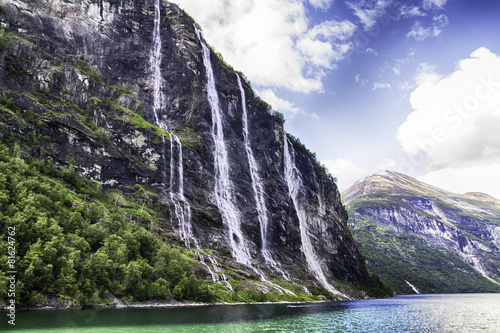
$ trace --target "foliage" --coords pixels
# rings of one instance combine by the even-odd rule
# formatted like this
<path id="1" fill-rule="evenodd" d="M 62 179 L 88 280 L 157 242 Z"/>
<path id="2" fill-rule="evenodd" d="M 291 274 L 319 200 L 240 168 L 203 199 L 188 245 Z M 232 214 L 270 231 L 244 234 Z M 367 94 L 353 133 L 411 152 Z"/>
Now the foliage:
<path id="1" fill-rule="evenodd" d="M 192 265 L 188 257 L 176 248 L 164 243 L 132 219 L 130 213 L 112 204 L 110 193 L 103 192 L 100 184 L 78 177 L 72 163 L 61 171 L 51 163 L 23 160 L 18 147 L 12 152 L 0 145 L 0 228 L 2 236 L 0 242 L 0 264 L 3 271 L 7 271 L 7 227 L 15 227 L 17 284 L 16 295 L 18 304 L 31 305 L 43 303 L 46 295 L 62 295 L 82 304 L 106 303 L 105 295 L 109 291 L 117 296 L 135 300 L 157 299 L 168 300 L 172 295 L 179 299 L 210 302 L 215 299 L 205 281 L 197 278 L 192 272 Z M 5 288 L 1 288 L 0 299 L 5 300 Z"/>
<path id="2" fill-rule="evenodd" d="M 282 124 L 286 123 L 285 122 L 285 119 L 284 114 L 278 111 L 273 110 L 272 112 L 271 110 L 271 114 L 277 118 L 281 123 Z M 260 102 L 263 103 L 267 104 L 269 109 L 271 109 L 271 106 L 265 102 L 264 101 Z"/>
<path id="3" fill-rule="evenodd" d="M 500 292 L 500 288 L 484 278 L 452 253 L 444 250 L 439 250 L 423 244 L 410 235 L 394 233 L 389 227 L 380 225 L 371 221 L 371 217 L 364 215 L 353 216 L 350 212 L 350 220 L 355 221 L 356 227 L 352 232 L 361 254 L 366 258 L 369 270 L 376 275 L 397 293 L 409 294 L 414 292 L 406 282 L 407 280 L 418 288 L 422 293 L 453 293 L 476 292 Z M 353 208 L 349 206 L 351 212 Z"/>

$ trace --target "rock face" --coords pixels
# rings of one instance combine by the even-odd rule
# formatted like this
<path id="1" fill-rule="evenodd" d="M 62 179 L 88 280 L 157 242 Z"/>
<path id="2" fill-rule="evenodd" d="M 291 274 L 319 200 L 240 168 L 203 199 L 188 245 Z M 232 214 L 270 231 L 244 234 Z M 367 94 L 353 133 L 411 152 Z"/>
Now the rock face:
<path id="1" fill-rule="evenodd" d="M 454 293 L 459 292 L 498 292 L 500 288 L 500 201 L 485 194 L 478 193 L 454 194 L 426 184 L 399 173 L 387 171 L 381 174 L 374 175 L 358 182 L 344 192 L 343 197 L 349 212 L 349 225 L 362 253 L 367 259 L 368 267 L 376 273 L 398 293 L 411 293 L 416 291 L 425 293 L 438 292 Z"/>
<path id="2" fill-rule="evenodd" d="M 78 174 L 101 183 L 104 188 L 133 193 L 140 186 L 149 192 L 148 199 L 165 214 L 164 231 L 171 234 L 173 241 L 210 250 L 219 264 L 238 269 L 262 280 L 278 279 L 305 284 L 325 285 L 312 274 L 304 255 L 299 219 L 285 178 L 284 149 L 286 142 L 282 118 L 255 96 L 249 84 L 242 79 L 239 87 L 237 73 L 212 51 L 204 60 L 203 46 L 207 42 L 198 37 L 192 19 L 174 4 L 156 0 L 64 0 L 47 2 L 39 0 L 1 0 L 0 85 L 2 123 L 0 129 L 1 140 L 9 145 L 20 144 L 26 153 L 34 157 L 50 160 L 61 166 L 73 163 Z M 339 285 L 375 286 L 347 228 L 347 216 L 335 184 L 326 177 L 316 161 L 295 142 L 290 144 L 303 185 L 300 190 L 305 212 L 315 218 L 306 226 L 316 259 L 329 284 L 340 294 L 359 296 L 353 289 L 342 289 Z M 217 124 L 209 97 L 211 89 L 207 59 L 211 67 L 221 116 L 220 128 L 227 157 L 227 175 L 220 175 L 213 131 Z M 230 193 L 237 225 L 241 232 L 232 231 L 216 192 L 220 177 L 229 185 L 224 193 Z M 266 227 L 262 228 L 255 191 L 255 169 L 261 181 Z M 235 247 L 243 245 L 251 260 L 245 262 L 235 255 Z M 250 168 L 249 147 L 258 169 Z M 243 105 L 247 114 L 247 125 L 243 123 Z M 158 54 L 153 51 L 158 40 L 160 46 Z M 155 23 L 155 9 L 159 20 Z"/>

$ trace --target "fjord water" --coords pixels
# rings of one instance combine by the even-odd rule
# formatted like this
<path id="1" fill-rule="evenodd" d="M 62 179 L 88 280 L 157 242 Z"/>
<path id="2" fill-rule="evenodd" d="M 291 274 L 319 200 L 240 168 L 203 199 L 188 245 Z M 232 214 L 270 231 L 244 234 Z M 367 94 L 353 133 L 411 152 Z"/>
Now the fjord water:
<path id="1" fill-rule="evenodd" d="M 122 309 L 44 311 L 17 311 L 16 316 L 16 331 L 21 332 L 190 332 L 259 332 L 263 331 L 276 332 L 461 332 L 499 332 L 500 324 L 500 294 L 444 294 L 442 295 L 422 295 L 400 296 L 388 299 L 363 300 L 329 303 L 299 304 L 290 305 L 282 304 L 219 306 L 188 308 Z M 0 330 L 10 328 L 5 319 L 1 321 Z"/>

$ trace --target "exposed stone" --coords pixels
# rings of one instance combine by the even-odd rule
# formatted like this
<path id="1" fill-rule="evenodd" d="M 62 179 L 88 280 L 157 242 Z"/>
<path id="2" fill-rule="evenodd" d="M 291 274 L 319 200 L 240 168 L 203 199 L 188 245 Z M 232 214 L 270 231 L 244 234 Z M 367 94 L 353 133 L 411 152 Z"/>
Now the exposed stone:
<path id="1" fill-rule="evenodd" d="M 23 115 L 31 111 L 39 123 L 26 121 L 2 109 L 2 140 L 10 144 L 14 142 L 13 133 L 30 140 L 35 140 L 36 144 L 24 144 L 24 148 L 32 155 L 64 165 L 73 160 L 80 175 L 100 181 L 104 188 L 131 190 L 138 184 L 152 189 L 160 196 L 165 191 L 164 176 L 170 175 L 169 164 L 171 157 L 169 135 L 156 126 L 153 108 L 150 58 L 154 12 L 153 0 L 54 0 L 49 3 L 39 0 L 0 0 L 2 8 L 1 22 L 6 32 L 1 39 L 9 46 L 0 50 L 0 93 L 22 109 Z M 158 116 L 183 143 L 184 195 L 192 210 L 193 231 L 203 247 L 229 254 L 227 237 L 214 197 L 214 159 L 212 155 L 211 114 L 206 91 L 206 74 L 202 59 L 202 49 L 195 32 L 193 20 L 175 5 L 161 0 L 162 79 L 163 83 L 164 107 Z M 309 273 L 301 249 L 299 223 L 284 178 L 282 120 L 271 113 L 267 106 L 256 99 L 249 84 L 242 82 L 246 92 L 251 144 L 264 184 L 269 221 L 268 249 L 293 281 L 303 284 L 315 284 L 314 278 Z M 303 176 L 309 214 L 318 216 L 317 224 L 309 226 L 313 243 L 326 275 L 334 286 L 337 281 L 375 287 L 347 228 L 347 214 L 342 205 L 336 185 L 322 174 L 310 157 L 297 149 L 297 167 Z M 243 141 L 241 100 L 236 74 L 212 53 L 212 60 L 221 107 L 224 114 L 223 125 L 230 163 L 230 176 L 235 184 L 236 205 L 241 211 L 242 232 L 248 241 L 254 265 L 273 278 L 282 278 L 272 267 L 266 267 L 260 251 L 261 239 L 248 164 Z M 230 260 L 223 259 L 227 264 L 243 270 L 251 277 L 256 273 Z M 159 198 L 166 211 L 172 211 L 168 197 Z M 171 229 L 179 227 L 172 222 Z"/>

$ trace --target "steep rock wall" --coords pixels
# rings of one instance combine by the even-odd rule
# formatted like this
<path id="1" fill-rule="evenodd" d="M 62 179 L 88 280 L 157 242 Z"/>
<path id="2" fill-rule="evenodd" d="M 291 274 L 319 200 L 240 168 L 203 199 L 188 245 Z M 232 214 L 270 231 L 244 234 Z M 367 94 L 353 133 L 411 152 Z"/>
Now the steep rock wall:
<path id="1" fill-rule="evenodd" d="M 407 281 L 423 292 L 497 292 L 500 287 L 498 270 L 499 246 L 497 234 L 500 229 L 499 220 L 498 200 L 485 195 L 477 196 L 455 194 L 434 187 L 402 174 L 387 171 L 381 174 L 371 176 L 355 184 L 343 193 L 350 217 L 349 226 L 369 264 L 374 271 L 387 280 L 395 291 L 402 293 L 413 292 Z"/>
<path id="2" fill-rule="evenodd" d="M 154 1 L 143 0 L 103 1 L 83 0 L 61 1 L 1 0 L 2 47 L 0 53 L 0 90 L 4 100 L 10 100 L 17 106 L 16 111 L 1 108 L 4 120 L 0 135 L 9 144 L 20 143 L 30 155 L 52 160 L 62 166 L 73 163 L 79 174 L 99 182 L 106 188 L 134 193 L 137 184 L 151 190 L 154 196 L 149 199 L 167 216 L 163 228 L 175 237 L 179 236 L 179 226 L 173 215 L 173 208 L 165 189 L 165 177 L 175 172 L 167 161 L 178 158 L 169 147 L 170 134 L 156 125 L 153 104 L 150 58 L 153 43 Z M 210 131 L 213 122 L 207 97 L 207 75 L 202 59 L 202 46 L 197 37 L 192 19 L 175 5 L 160 1 L 160 31 L 162 46 L 161 73 L 164 99 L 163 107 L 158 116 L 167 126 L 168 130 L 179 137 L 183 147 L 184 195 L 192 210 L 193 233 L 203 248 L 211 249 L 226 265 L 246 271 L 249 276 L 256 276 L 255 271 L 230 259 L 228 236 L 214 196 L 214 172 L 213 141 Z M 255 96 L 249 84 L 243 80 L 249 123 L 250 143 L 263 181 L 268 219 L 268 248 L 272 257 L 293 281 L 316 283 L 307 268 L 302 250 L 298 217 L 290 198 L 284 176 L 284 135 L 283 121 Z M 371 287 L 375 286 L 347 229 L 347 217 L 336 186 L 322 174 L 312 158 L 295 148 L 296 165 L 303 177 L 307 213 L 314 217 L 315 222 L 308 226 L 314 248 L 325 274 L 334 286 L 339 287 L 335 280 Z M 261 253 L 261 237 L 248 162 L 244 146 L 241 96 L 235 71 L 211 51 L 215 81 L 223 117 L 223 128 L 229 159 L 229 176 L 234 185 L 235 203 L 240 212 L 242 234 L 247 238 L 253 266 L 270 278 L 281 278 L 277 269 L 266 265 Z"/>

